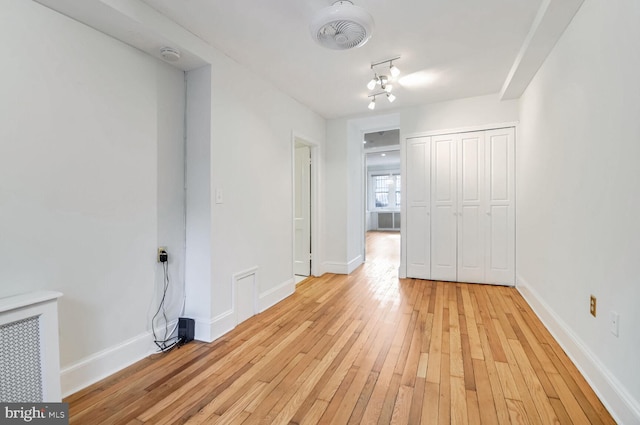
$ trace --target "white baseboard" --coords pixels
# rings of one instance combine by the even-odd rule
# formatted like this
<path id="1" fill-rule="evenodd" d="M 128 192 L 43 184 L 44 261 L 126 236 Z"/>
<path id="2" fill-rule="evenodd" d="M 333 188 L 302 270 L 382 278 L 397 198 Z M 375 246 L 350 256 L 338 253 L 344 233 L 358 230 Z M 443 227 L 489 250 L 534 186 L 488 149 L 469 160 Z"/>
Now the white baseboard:
<path id="1" fill-rule="evenodd" d="M 634 399 L 616 377 L 601 362 L 588 347 L 521 276 L 516 277 L 516 287 L 533 310 L 580 371 L 618 424 L 640 424 L 640 402 Z"/>
<path id="2" fill-rule="evenodd" d="M 352 272 L 363 263 L 361 254 L 359 255 L 347 263 L 341 262 L 323 262 L 323 270 L 325 273 L 340 274 L 349 274 Z"/>
<path id="3" fill-rule="evenodd" d="M 62 368 L 60 376 L 61 380 L 61 390 L 63 398 L 70 395 L 123 369 L 155 352 L 153 340 L 153 336 L 151 332 L 144 332 L 117 345 L 106 349 L 92 355 L 74 364 Z"/>
<path id="4" fill-rule="evenodd" d="M 363 259 L 362 255 L 359 255 L 347 263 L 347 274 L 350 274 L 362 264 L 363 264 Z"/>
<path id="5" fill-rule="evenodd" d="M 295 283 L 295 278 L 291 278 L 276 287 L 271 289 L 264 292 L 259 295 L 258 304 L 258 311 L 262 312 L 286 298 L 293 294 L 295 291 L 296 284 Z"/>
<path id="6" fill-rule="evenodd" d="M 61 369 L 61 392 L 63 398 L 72 394 L 133 364 L 157 351 L 156 347 L 153 342 L 153 335 L 149 330 L 117 345 L 101 351 L 86 358 L 76 363 Z M 234 309 L 231 309 L 211 319 L 195 318 L 195 339 L 206 342 L 211 342 L 229 332 L 236 326 Z M 291 295 L 295 292 L 295 279 L 291 278 L 276 287 L 264 292 L 259 296 L 258 305 L 260 313 Z M 169 327 L 175 326 L 175 321 Z"/>
<path id="7" fill-rule="evenodd" d="M 323 265 L 323 270 L 325 273 L 338 274 L 348 274 L 348 268 L 347 263 L 333 262 L 324 262 Z"/>
<path id="8" fill-rule="evenodd" d="M 195 318 L 195 339 L 204 342 L 212 342 L 232 330 L 237 325 L 235 312 L 233 308 L 211 319 Z M 265 310 L 291 295 L 295 292 L 295 279 L 291 278 L 276 287 L 261 293 L 258 298 L 258 313 Z"/>
<path id="9" fill-rule="evenodd" d="M 398 269 L 398 277 L 401 279 L 407 278 L 406 271 L 406 265 L 403 263 L 401 263 Z"/>
<path id="10" fill-rule="evenodd" d="M 215 340 L 230 331 L 236 326 L 235 320 L 235 313 L 233 309 L 231 309 L 211 319 L 195 318 L 195 333 L 194 338 L 197 340 L 209 343 Z"/>

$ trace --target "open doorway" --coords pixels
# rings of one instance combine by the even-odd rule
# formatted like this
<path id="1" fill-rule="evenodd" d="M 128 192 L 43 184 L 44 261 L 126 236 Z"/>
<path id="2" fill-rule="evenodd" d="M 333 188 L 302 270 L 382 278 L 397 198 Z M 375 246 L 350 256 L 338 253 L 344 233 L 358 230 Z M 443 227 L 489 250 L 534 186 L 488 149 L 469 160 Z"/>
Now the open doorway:
<path id="1" fill-rule="evenodd" d="M 401 191 L 402 183 L 400 153 L 400 137 L 398 128 L 393 130 L 379 131 L 364 134 L 364 144 L 365 174 L 364 178 L 365 184 L 364 196 L 365 210 L 365 260 L 381 261 L 381 255 L 388 256 L 387 260 L 396 261 L 399 268 L 400 249 L 401 203 Z M 369 252 L 372 248 L 372 240 L 376 240 L 376 255 L 372 257 Z M 383 246 L 388 243 L 388 247 Z"/>
<path id="2" fill-rule="evenodd" d="M 312 147 L 297 137 L 294 140 L 293 170 L 294 188 L 294 257 L 293 268 L 296 284 L 312 275 L 312 200 L 312 178 L 311 174 L 312 168 Z"/>

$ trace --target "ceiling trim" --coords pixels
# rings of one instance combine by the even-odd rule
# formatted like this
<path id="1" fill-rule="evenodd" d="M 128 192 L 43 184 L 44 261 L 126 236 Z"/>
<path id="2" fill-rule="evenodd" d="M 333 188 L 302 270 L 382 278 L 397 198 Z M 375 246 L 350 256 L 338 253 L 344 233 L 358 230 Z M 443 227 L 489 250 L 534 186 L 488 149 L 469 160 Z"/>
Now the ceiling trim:
<path id="1" fill-rule="evenodd" d="M 529 32 L 514 62 L 500 93 L 500 100 L 516 99 L 521 96 L 579 9 L 584 0 L 543 0 Z"/>
<path id="2" fill-rule="evenodd" d="M 137 0 L 84 0 L 80 2 L 76 0 L 34 0 L 45 6 L 140 50 L 181 70 L 188 71 L 212 63 L 216 56 L 212 47 L 203 40 L 141 1 Z M 163 47 L 171 47 L 180 51 L 181 57 L 178 62 L 167 62 L 163 60 L 159 50 Z"/>
<path id="3" fill-rule="evenodd" d="M 171 47 L 180 51 L 181 59 L 176 63 L 164 62 L 171 66 L 186 71 L 217 62 L 227 55 L 217 50 L 213 46 L 142 1 L 137 0 L 34 0 L 37 2 L 144 52 L 162 61 L 160 51 L 161 47 Z M 582 4 L 584 0 L 543 0 L 529 32 L 513 64 L 500 93 L 500 100 L 515 99 L 520 97 Z M 358 126 L 380 128 L 381 124 L 374 125 L 354 118 L 351 122 Z"/>

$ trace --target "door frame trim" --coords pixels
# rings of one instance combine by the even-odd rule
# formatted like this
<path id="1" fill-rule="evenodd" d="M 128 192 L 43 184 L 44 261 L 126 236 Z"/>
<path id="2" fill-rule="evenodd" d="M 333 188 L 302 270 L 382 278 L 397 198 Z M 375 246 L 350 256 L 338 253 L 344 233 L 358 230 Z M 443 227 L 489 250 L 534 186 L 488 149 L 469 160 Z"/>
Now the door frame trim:
<path id="1" fill-rule="evenodd" d="M 291 243 L 291 276 L 295 275 L 294 265 L 295 261 L 295 156 L 296 142 L 306 145 L 310 148 L 311 160 L 311 170 L 310 174 L 311 184 L 311 191 L 310 195 L 311 209 L 310 213 L 311 221 L 310 231 L 311 239 L 311 276 L 319 276 L 323 273 L 320 267 L 321 263 L 319 255 L 321 249 L 320 242 L 320 234 L 321 234 L 319 210 L 320 201 L 319 197 L 320 193 L 319 187 L 320 165 L 320 145 L 313 140 L 292 129 L 291 136 L 291 223 L 292 228 Z"/>

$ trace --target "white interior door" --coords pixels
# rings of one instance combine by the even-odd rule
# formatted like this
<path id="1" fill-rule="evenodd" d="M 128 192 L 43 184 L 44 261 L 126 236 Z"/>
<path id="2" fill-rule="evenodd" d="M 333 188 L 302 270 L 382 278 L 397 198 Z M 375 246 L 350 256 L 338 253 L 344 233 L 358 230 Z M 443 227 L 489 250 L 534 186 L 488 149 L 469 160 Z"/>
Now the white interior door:
<path id="1" fill-rule="evenodd" d="M 294 239 L 294 274 L 308 277 L 311 273 L 311 194 L 311 166 L 310 147 L 305 145 L 295 146 L 294 209 L 295 232 Z"/>
<path id="2" fill-rule="evenodd" d="M 458 144 L 458 257 L 457 280 L 463 282 L 485 283 L 485 210 L 486 206 L 484 178 L 485 158 L 485 132 L 461 133 Z"/>
<path id="3" fill-rule="evenodd" d="M 456 140 L 460 135 L 444 135 L 431 137 L 432 158 L 431 169 L 431 225 L 431 279 L 438 280 L 453 281 L 457 280 L 457 206 L 456 199 L 457 195 L 456 184 L 457 171 L 456 162 Z"/>
<path id="4" fill-rule="evenodd" d="M 488 282 L 509 285 L 515 285 L 515 153 L 515 133 L 513 128 L 486 131 L 485 179 L 487 198 L 487 207 L 485 213 L 487 217 L 486 257 L 486 278 Z"/>
<path id="5" fill-rule="evenodd" d="M 430 137 L 407 139 L 406 148 L 406 172 L 405 193 L 407 198 L 406 237 L 407 254 L 406 258 L 407 270 L 407 277 L 426 279 L 431 279 L 430 266 L 430 234 L 431 230 L 430 209 L 430 158 L 431 154 Z"/>

